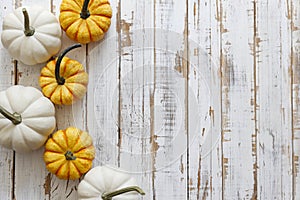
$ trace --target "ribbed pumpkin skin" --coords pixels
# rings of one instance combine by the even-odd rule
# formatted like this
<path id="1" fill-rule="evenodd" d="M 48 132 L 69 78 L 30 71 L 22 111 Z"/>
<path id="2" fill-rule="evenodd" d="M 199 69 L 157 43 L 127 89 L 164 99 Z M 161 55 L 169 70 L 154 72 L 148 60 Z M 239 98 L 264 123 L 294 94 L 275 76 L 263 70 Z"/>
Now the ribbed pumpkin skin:
<path id="1" fill-rule="evenodd" d="M 95 149 L 93 145 L 92 139 L 88 133 L 74 127 L 70 127 L 65 130 L 60 130 L 54 133 L 51 138 L 49 138 L 45 145 L 44 160 L 46 164 L 47 169 L 61 179 L 69 179 L 74 180 L 79 178 L 85 173 L 92 167 L 92 161 L 95 156 Z M 67 151 L 71 151 L 76 158 L 75 160 L 67 160 L 65 155 Z"/>
<path id="2" fill-rule="evenodd" d="M 30 20 L 30 25 L 35 29 L 35 33 L 31 36 L 26 36 L 24 33 L 24 20 L 22 14 L 22 7 L 17 8 L 14 12 L 9 14 L 4 18 L 2 26 L 1 39 L 3 45 L 8 51 L 12 57 L 18 60 L 27 65 L 35 65 L 39 63 L 43 63 L 47 61 L 60 50 L 61 46 L 61 35 L 62 33 L 59 22 L 55 16 L 47 10 L 43 8 L 34 6 L 35 7 L 26 7 Z"/>
<path id="3" fill-rule="evenodd" d="M 91 42 L 98 41 L 104 37 L 105 32 L 107 32 L 111 24 L 112 10 L 108 0 L 90 0 L 88 8 L 90 15 L 88 18 L 84 19 L 80 17 L 80 15 L 83 5 L 84 0 L 63 0 L 60 7 L 60 13 L 59 20 L 62 28 L 66 33 L 68 37 L 82 44 L 85 44 Z"/>
<path id="4" fill-rule="evenodd" d="M 47 63 L 47 65 L 41 70 L 41 74 L 39 80 L 40 85 L 42 89 L 43 94 L 51 100 L 55 104 L 71 105 L 75 100 L 80 99 L 85 95 L 87 89 L 86 89 L 88 82 L 88 74 L 84 70 L 82 64 L 75 60 L 73 60 L 67 57 L 64 57 L 61 63 L 60 68 L 60 76 L 65 77 L 65 82 L 63 85 L 59 85 L 55 77 L 55 68 L 56 60 L 53 60 Z"/>

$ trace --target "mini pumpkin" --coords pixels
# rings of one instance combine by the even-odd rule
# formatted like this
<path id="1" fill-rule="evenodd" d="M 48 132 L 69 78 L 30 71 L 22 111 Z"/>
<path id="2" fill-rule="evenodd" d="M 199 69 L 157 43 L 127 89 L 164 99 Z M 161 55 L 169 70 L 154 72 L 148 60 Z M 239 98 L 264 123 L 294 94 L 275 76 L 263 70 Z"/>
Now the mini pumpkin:
<path id="1" fill-rule="evenodd" d="M 26 87 L 19 85 L 11 86 L 11 87 L 4 91 L 0 92 L 0 144 L 6 148 L 10 148 L 18 152 L 26 152 L 37 149 L 43 146 L 48 137 L 53 131 L 55 128 L 56 123 L 55 116 L 55 109 L 50 100 L 43 96 L 43 95 L 38 89 L 31 87 Z"/>
<path id="2" fill-rule="evenodd" d="M 82 64 L 75 60 L 73 60 L 65 56 L 66 53 L 73 49 L 82 46 L 79 44 L 75 44 L 64 51 L 60 54 L 58 58 L 47 63 L 47 65 L 41 70 L 41 74 L 39 80 L 40 85 L 42 89 L 43 94 L 51 100 L 55 104 L 71 105 L 75 100 L 81 99 L 85 95 L 88 82 L 88 74 L 86 73 Z"/>
<path id="3" fill-rule="evenodd" d="M 88 133 L 72 126 L 64 130 L 60 130 L 54 133 L 51 138 L 49 138 L 45 145 L 44 160 L 46 164 L 46 168 L 52 173 L 56 175 L 59 179 L 70 179 L 74 180 L 79 178 L 85 173 L 92 167 L 92 161 L 95 156 L 95 149 L 93 145 L 92 139 Z"/>
<path id="4" fill-rule="evenodd" d="M 59 20 L 62 28 L 66 33 L 69 38 L 83 44 L 100 40 L 104 37 L 105 32 L 107 32 L 109 28 L 111 23 L 112 11 L 110 4 L 108 0 L 62 0 L 60 8 L 60 13 Z"/>
<path id="5" fill-rule="evenodd" d="M 78 200 L 97 200 L 101 199 L 104 200 L 112 200 L 112 198 L 115 200 L 138 200 L 138 194 L 144 195 L 145 194 L 143 190 L 137 186 L 135 179 L 125 172 L 120 169 L 115 168 L 106 166 L 97 166 L 89 171 L 84 177 L 84 179 L 79 183 L 78 188 Z"/>
<path id="6" fill-rule="evenodd" d="M 1 39 L 3 45 L 8 51 L 12 57 L 18 60 L 27 65 L 34 65 L 40 63 L 46 62 L 48 60 L 60 50 L 61 46 L 61 30 L 60 25 L 57 19 L 53 14 L 46 10 L 42 8 L 38 7 L 33 7 L 23 8 L 21 7 L 16 9 L 13 13 L 11 13 L 4 18 Z"/>

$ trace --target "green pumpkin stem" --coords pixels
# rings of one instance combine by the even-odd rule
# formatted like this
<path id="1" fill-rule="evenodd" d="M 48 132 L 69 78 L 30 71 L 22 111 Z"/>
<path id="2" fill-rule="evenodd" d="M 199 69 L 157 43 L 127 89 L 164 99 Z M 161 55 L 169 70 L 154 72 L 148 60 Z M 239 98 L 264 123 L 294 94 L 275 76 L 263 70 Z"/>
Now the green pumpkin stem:
<path id="1" fill-rule="evenodd" d="M 65 82 L 65 81 L 64 77 L 61 77 L 60 74 L 60 67 L 62 60 L 66 54 L 70 51 L 74 49 L 83 46 L 80 44 L 75 44 L 71 46 L 64 50 L 58 57 L 56 62 L 55 71 L 55 76 L 56 80 L 59 85 L 63 85 Z"/>
<path id="2" fill-rule="evenodd" d="M 67 160 L 75 160 L 76 159 L 76 155 L 75 157 L 71 151 L 67 151 L 65 154 L 66 161 Z"/>
<path id="3" fill-rule="evenodd" d="M 12 113 L 9 112 L 1 106 L 0 107 L 0 112 L 4 117 L 8 119 L 15 125 L 17 125 L 21 123 L 22 122 L 22 118 L 20 114 L 16 113 L 16 112 L 12 114 Z"/>
<path id="4" fill-rule="evenodd" d="M 103 200 L 112 200 L 113 197 L 129 192 L 135 191 L 142 195 L 145 195 L 145 193 L 142 189 L 137 186 L 132 186 L 130 187 L 122 188 L 122 189 L 107 193 L 103 193 L 101 197 L 102 199 Z"/>
<path id="5" fill-rule="evenodd" d="M 27 11 L 26 8 L 23 8 L 22 10 L 24 18 L 24 33 L 26 36 L 30 36 L 34 35 L 35 29 L 28 24 L 30 24 L 29 20 L 29 16 Z"/>
<path id="6" fill-rule="evenodd" d="M 88 5 L 90 0 L 85 0 L 81 11 L 80 16 L 82 19 L 87 19 L 90 15 L 88 8 Z"/>

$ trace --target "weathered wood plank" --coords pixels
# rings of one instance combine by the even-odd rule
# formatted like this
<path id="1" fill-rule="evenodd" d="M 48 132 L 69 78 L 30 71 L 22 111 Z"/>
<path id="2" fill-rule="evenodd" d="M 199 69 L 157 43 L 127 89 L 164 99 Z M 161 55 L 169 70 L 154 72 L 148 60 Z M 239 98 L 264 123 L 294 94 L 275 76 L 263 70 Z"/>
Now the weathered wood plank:
<path id="1" fill-rule="evenodd" d="M 154 84 L 154 53 L 153 48 L 154 30 L 148 28 L 154 25 L 154 18 L 153 14 L 154 2 L 149 0 L 145 1 L 133 0 L 129 2 L 121 1 L 120 7 L 119 34 L 120 59 L 119 74 L 120 79 L 119 86 L 119 128 L 118 157 L 119 165 L 123 168 L 133 172 L 146 194 L 143 198 L 149 200 L 153 196 L 152 185 L 152 175 L 151 171 L 152 165 L 151 153 L 152 149 L 150 133 L 151 123 L 155 123 L 151 119 L 151 111 L 156 108 L 151 103 L 150 92 L 153 88 Z"/>
<path id="2" fill-rule="evenodd" d="M 220 94 L 221 94 L 219 70 L 220 42 L 220 32 L 218 18 L 220 14 L 218 9 L 219 3 L 215 1 L 200 1 L 196 0 L 189 3 L 189 44 L 189 83 L 189 130 L 190 140 L 189 167 L 190 165 L 189 181 L 190 199 L 222 199 L 222 187 L 221 144 L 220 140 L 221 128 L 221 109 Z M 196 135 L 190 132 L 193 128 L 197 127 L 197 124 L 200 124 Z M 197 117 L 192 115 L 197 107 Z M 197 120 L 196 124 L 191 122 L 195 117 Z"/>
<path id="3" fill-rule="evenodd" d="M 87 52 L 88 61 L 89 82 L 87 99 L 88 105 L 87 126 L 89 131 L 93 138 L 96 149 L 96 158 L 94 161 L 94 166 L 101 165 L 107 165 L 105 164 L 116 166 L 118 165 L 118 150 L 117 146 L 118 142 L 118 116 L 119 108 L 118 104 L 119 88 L 119 37 L 117 32 L 119 28 L 118 22 L 119 16 L 120 2 L 116 0 L 110 2 L 113 12 L 113 16 L 111 20 L 111 26 L 103 40 L 98 42 L 89 44 Z"/>
<path id="4" fill-rule="evenodd" d="M 187 46 L 188 31 L 187 26 L 187 5 L 188 1 L 174 1 L 164 0 L 158 1 L 156 0 L 154 4 L 154 26 L 156 29 L 154 35 L 154 66 L 153 70 L 154 84 L 150 92 L 150 100 L 151 110 L 150 114 L 152 122 L 150 130 L 152 165 L 152 181 L 153 199 L 188 199 L 188 189 L 187 185 L 188 167 L 187 163 L 188 157 L 187 147 L 188 143 L 188 117 L 187 107 L 188 103 L 187 90 L 187 60 L 181 58 L 187 58 L 188 51 Z"/>
<path id="5" fill-rule="evenodd" d="M 292 158 L 291 103 L 291 85 L 290 68 L 291 60 L 290 53 L 291 49 L 290 8 L 290 1 L 276 1 L 270 2 L 257 0 L 255 7 L 256 11 L 255 34 L 255 40 L 252 47 L 255 57 L 256 101 L 252 102 L 256 105 L 257 137 L 258 167 L 257 172 L 258 178 L 257 182 L 259 199 L 292 199 Z"/>
<path id="6" fill-rule="evenodd" d="M 292 136 L 293 148 L 292 153 L 293 151 L 293 167 L 292 165 L 293 171 L 293 194 L 292 198 L 296 200 L 300 198 L 300 140 L 300 2 L 296 0 L 292 0 L 292 14 L 291 12 L 292 21 L 291 25 L 292 31 L 292 98 L 293 96 L 292 103 L 292 130 L 293 134 Z"/>
<path id="7" fill-rule="evenodd" d="M 222 41 L 221 58 L 222 72 L 221 70 L 222 80 L 222 144 L 223 150 L 222 155 L 223 177 L 223 199 L 245 199 L 256 198 L 257 193 L 256 150 L 255 113 L 255 108 L 253 104 L 255 91 L 254 84 L 254 58 L 250 46 L 253 42 L 254 32 L 254 3 L 250 1 L 233 1 L 221 1 L 221 24 L 220 24 Z"/>
<path id="8" fill-rule="evenodd" d="M 13 190 L 14 184 L 13 186 L 14 176 L 14 155 L 13 151 L 2 147 L 0 147 L 0 175 L 1 179 L 0 190 L 0 196 L 4 199 L 13 199 Z M 15 84 L 15 72 L 14 63 L 7 51 L 0 43 L 0 60 L 1 64 L 0 71 L 0 91 L 5 90 L 9 87 Z M 0 15 L 1 19 L 11 12 L 13 7 L 13 1 L 1 1 L 1 5 Z M 2 24 L 0 29 L 2 32 Z"/>

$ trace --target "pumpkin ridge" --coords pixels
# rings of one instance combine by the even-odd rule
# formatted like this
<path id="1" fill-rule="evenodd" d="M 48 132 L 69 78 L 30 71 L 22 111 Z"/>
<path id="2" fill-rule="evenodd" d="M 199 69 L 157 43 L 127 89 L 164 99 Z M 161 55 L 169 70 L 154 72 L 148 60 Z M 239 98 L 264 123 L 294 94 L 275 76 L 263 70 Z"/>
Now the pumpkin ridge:
<path id="1" fill-rule="evenodd" d="M 64 152 L 64 151 L 59 152 L 57 151 L 49 150 L 47 149 L 44 153 L 44 154 L 48 152 L 51 153 L 55 153 L 60 154 Z M 62 149 L 61 148 L 61 150 L 62 150 Z"/>
<path id="2" fill-rule="evenodd" d="M 77 9 L 72 10 L 70 7 L 68 7 L 65 9 L 60 11 L 60 13 L 66 12 L 70 12 L 75 13 L 79 15 L 80 15 L 80 11 L 79 13 Z M 78 20 L 80 18 L 79 16 Z"/>
<path id="3" fill-rule="evenodd" d="M 36 28 L 37 32 L 36 35 L 42 35 L 46 37 L 56 39 L 57 37 L 56 38 L 53 34 L 52 36 L 50 33 L 45 34 L 47 33 L 40 32 L 39 33 L 38 28 Z M 41 42 L 37 37 L 35 37 L 37 40 Z"/>
<path id="4" fill-rule="evenodd" d="M 20 114 L 22 115 L 23 113 L 29 109 L 31 109 L 31 106 L 36 102 L 43 98 L 43 96 L 40 97 L 29 103 L 31 104 L 25 108 Z"/>
<path id="5" fill-rule="evenodd" d="M 6 110 L 10 112 L 14 112 L 12 108 L 11 101 L 9 100 L 7 94 L 8 96 L 8 91 L 7 90 L 2 92 L 6 95 L 2 95 L 5 97 L 8 104 L 9 108 L 5 108 Z M 0 95 L 2 93 L 1 91 Z M 5 119 L 4 117 L 3 119 Z"/>
<path id="6" fill-rule="evenodd" d="M 90 4 L 88 4 L 92 6 L 88 6 L 91 7 L 92 7 L 92 11 L 93 9 L 93 7 L 97 7 L 98 8 L 104 5 L 108 4 L 110 7 L 110 5 L 109 1 L 104 1 L 96 5 L 93 5 L 94 4 L 94 0 L 90 0 Z"/>
<path id="7" fill-rule="evenodd" d="M 31 16 L 30 17 L 30 12 L 28 12 L 31 26 L 35 29 L 37 28 L 35 27 L 33 27 L 37 19 L 41 16 L 44 11 L 40 12 L 38 14 L 34 19 L 30 18 Z"/>
<path id="8" fill-rule="evenodd" d="M 73 78 L 73 77 L 83 73 L 87 73 L 83 70 L 79 70 L 81 71 L 77 71 L 67 77 L 64 78 L 68 79 Z"/>
<path id="9" fill-rule="evenodd" d="M 80 181 L 83 182 L 94 189 L 97 193 L 99 193 L 99 194 L 97 194 L 98 195 L 93 197 L 99 197 L 99 195 L 100 195 L 99 189 L 101 192 L 102 188 L 98 188 L 93 184 L 88 181 L 84 180 Z M 82 194 L 80 195 L 82 198 L 83 196 L 81 196 Z M 86 197 L 85 195 L 84 198 L 85 197 Z"/>
<path id="10" fill-rule="evenodd" d="M 40 41 L 37 37 L 33 37 L 41 46 L 42 47 L 43 47 L 46 52 L 49 53 L 45 45 L 46 44 L 42 44 L 44 43 Z M 36 59 L 34 60 L 38 60 L 35 58 L 35 55 L 32 56 Z"/>
<path id="11" fill-rule="evenodd" d="M 67 70 L 67 66 L 70 61 L 70 59 L 69 59 L 67 60 L 66 60 L 63 66 L 63 70 L 64 71 L 60 72 L 60 76 L 64 79 L 66 78 L 65 75 L 65 74 Z M 60 67 L 61 69 L 61 66 Z"/>
<path id="12" fill-rule="evenodd" d="M 66 33 L 67 31 L 72 25 L 78 21 L 81 21 L 78 23 L 81 24 L 82 23 L 81 20 L 83 19 L 79 18 L 75 20 L 66 27 L 64 29 Z M 78 32 L 78 31 L 77 30 L 77 32 Z"/>
<path id="13" fill-rule="evenodd" d="M 60 150 L 59 154 L 60 153 L 64 153 L 66 151 L 53 139 L 54 138 L 50 136 L 50 137 L 46 143 L 45 145 L 46 149 L 45 147 L 45 152 L 52 152 L 52 150 L 50 150 L 46 147 L 49 142 L 55 143 Z M 53 151 L 56 153 L 58 152 Z"/>
<path id="14" fill-rule="evenodd" d="M 58 176 L 58 173 L 62 168 L 66 163 L 67 165 L 67 162 L 64 162 L 64 163 L 60 165 L 54 173 Z M 54 162 L 49 162 L 52 163 L 56 163 Z M 57 161 L 56 160 L 56 162 L 57 162 Z"/>
<path id="15" fill-rule="evenodd" d="M 70 93 L 74 98 L 73 101 L 74 101 L 79 98 L 76 96 L 75 95 L 70 88 L 68 88 L 65 84 L 64 86 Z"/>
<path id="16" fill-rule="evenodd" d="M 68 144 L 68 137 L 66 133 L 67 131 L 67 129 L 66 129 L 62 131 L 63 133 L 64 138 L 66 142 L 67 147 L 66 151 L 69 151 L 70 148 Z M 61 89 L 61 91 L 62 91 L 62 90 Z M 73 152 L 72 151 L 72 153 L 73 153 Z"/>
<path id="17" fill-rule="evenodd" d="M 80 139 L 82 134 L 80 134 L 77 138 L 76 142 L 75 143 L 72 148 L 72 151 L 74 154 L 77 153 L 78 151 L 75 152 L 73 149 L 75 145 L 76 146 L 81 140 Z"/>
<path id="18" fill-rule="evenodd" d="M 50 101 L 52 96 L 54 94 L 58 88 L 56 88 L 49 94 L 50 95 L 46 97 L 50 98 Z M 56 83 L 52 83 L 50 84 L 54 84 Z M 48 85 L 50 85 L 49 83 Z M 44 87 L 43 86 L 43 88 L 44 88 Z"/>
<path id="19" fill-rule="evenodd" d="M 39 127 L 35 127 L 29 123 L 26 123 L 27 120 L 30 119 L 28 120 L 32 119 L 36 119 L 34 118 L 27 118 L 23 120 L 24 124 L 25 125 L 27 125 L 25 126 L 39 135 L 45 138 L 43 143 L 45 143 L 46 139 L 47 141 L 48 135 L 52 133 L 53 129 L 47 129 L 47 131 L 41 131 L 40 132 Z M 49 121 L 54 117 L 38 117 L 41 118 L 48 118 L 48 122 Z"/>
<path id="20" fill-rule="evenodd" d="M 24 24 L 23 19 L 24 21 L 23 15 L 16 15 L 15 13 L 12 13 L 8 15 L 8 17 L 12 17 L 13 18 L 12 21 L 16 21 L 17 18 L 17 21 L 21 24 L 18 24 L 22 26 L 20 27 L 23 27 L 23 22 Z M 11 27 L 13 28 L 16 30 L 20 30 L 18 28 L 14 26 L 15 27 Z M 3 25 L 7 26 L 6 24 Z M 20 16 L 21 18 L 18 17 Z M 16 12 L 15 10 L 14 12 Z M 12 26 L 9 26 L 10 27 Z"/>
<path id="21" fill-rule="evenodd" d="M 85 22 L 86 24 L 89 35 L 89 39 L 92 41 L 94 41 L 93 36 L 90 29 L 91 29 L 89 25 L 90 24 L 86 22 L 88 21 Z"/>
<path id="22" fill-rule="evenodd" d="M 44 84 L 42 88 L 43 88 L 52 84 L 55 84 L 57 82 L 53 80 L 53 81 L 50 82 L 46 84 Z M 41 79 L 46 78 L 51 78 L 53 77 L 49 77 L 45 76 L 46 77 L 41 77 Z"/>
<path id="23" fill-rule="evenodd" d="M 11 42 L 9 44 L 7 47 L 7 48 L 11 55 L 12 53 L 11 54 L 10 49 L 12 49 L 12 46 L 16 46 L 15 43 L 20 43 L 19 39 L 20 40 L 22 40 L 22 37 L 24 36 L 20 35 L 17 37 Z M 21 52 L 19 49 L 16 51 L 18 55 L 17 56 L 15 55 L 14 57 L 20 57 L 20 52 Z"/>
<path id="24" fill-rule="evenodd" d="M 60 104 L 63 104 L 63 93 L 62 95 L 63 91 L 61 87 L 60 89 L 59 93 L 60 91 L 60 96 L 59 100 Z M 63 87 L 65 86 L 60 86 Z"/>
<path id="25" fill-rule="evenodd" d="M 78 39 L 79 30 L 82 29 L 80 27 L 84 24 L 82 23 L 86 23 L 85 20 L 86 19 L 80 19 L 82 18 L 79 19 L 81 23 L 80 24 L 78 27 L 78 29 L 75 33 L 74 37 L 76 41 L 80 41 Z M 74 21 L 73 24 L 75 23 Z"/>
<path id="26" fill-rule="evenodd" d="M 29 145 L 27 140 L 25 136 L 24 137 L 25 132 L 24 134 L 23 129 L 19 128 L 17 129 L 22 133 L 20 134 L 23 140 L 23 141 L 28 148 L 33 150 L 30 145 Z M 13 138 L 12 143 L 14 140 Z M 15 144 L 11 145 L 14 146 L 14 145 Z M 36 132 L 35 130 L 34 132 Z"/>
<path id="27" fill-rule="evenodd" d="M 84 158 L 80 157 L 77 157 L 78 161 L 79 160 L 92 161 L 93 159 Z"/>
<path id="28" fill-rule="evenodd" d="M 44 155 L 48 154 L 52 154 L 51 155 L 52 158 L 53 154 L 58 154 L 54 156 L 56 156 L 59 157 L 54 160 L 53 158 L 49 159 L 50 156 L 48 155 L 47 157 L 49 158 L 45 159 L 44 157 L 44 161 L 46 164 L 47 165 L 52 163 L 64 161 L 62 157 L 61 156 L 62 153 L 60 152 L 50 151 L 46 151 L 45 150 Z"/>
<path id="29" fill-rule="evenodd" d="M 73 162 L 70 162 L 70 165 L 73 165 L 74 169 L 75 168 L 78 173 L 78 174 L 82 174 L 82 172 L 78 169 L 77 165 Z M 69 174 L 70 172 L 72 170 L 69 170 Z M 68 168 L 71 169 L 71 168 L 72 167 Z M 70 173 L 69 176 L 70 178 Z"/>
<path id="30" fill-rule="evenodd" d="M 77 5 L 80 10 L 82 9 L 82 5 L 80 5 L 76 0 L 72 1 Z M 67 5 L 67 7 L 68 7 L 68 6 Z"/>
<path id="31" fill-rule="evenodd" d="M 74 154 L 76 153 L 76 150 L 75 152 L 73 148 L 78 142 L 78 140 L 79 142 L 82 134 L 82 131 L 76 128 L 75 127 L 75 131 L 74 129 L 70 131 L 72 132 L 68 134 L 72 134 L 72 137 L 76 137 L 75 145 L 74 143 L 72 146 L 68 146 L 70 151 Z M 66 137 L 68 137 L 67 132 L 66 130 Z M 73 132 L 77 131 L 76 132 L 76 133 Z M 73 136 L 74 135 L 76 136 Z"/>
<path id="32" fill-rule="evenodd" d="M 51 78 L 55 77 L 54 71 L 50 68 L 49 69 L 49 65 L 48 67 L 49 62 L 44 68 L 48 70 L 49 71 L 51 75 L 47 75 L 46 72 L 45 73 L 43 68 L 41 72 L 41 77 L 44 77 Z"/>
<path id="33" fill-rule="evenodd" d="M 69 57 L 67 61 L 66 59 L 65 66 L 63 73 L 64 78 L 66 79 L 75 75 L 79 72 L 77 71 L 76 71 L 72 74 L 66 77 L 65 76 L 65 72 L 69 70 L 66 68 L 70 68 L 68 66 L 73 64 L 71 62 L 75 60 L 70 59 Z"/>
<path id="34" fill-rule="evenodd" d="M 80 154 L 80 152 L 86 149 L 93 147 L 93 144 L 88 145 L 90 146 L 85 146 L 81 145 L 83 146 L 78 150 L 77 149 L 76 154 Z M 78 158 L 85 159 L 83 157 L 77 156 Z M 85 160 L 90 160 L 88 159 L 87 159 Z"/>
<path id="35" fill-rule="evenodd" d="M 10 110 L 7 111 L 11 112 L 15 112 L 13 109 L 13 107 L 11 103 L 12 101 L 9 100 L 8 95 L 8 90 L 5 91 L 5 96 L 8 101 L 8 103 Z M 28 106 L 27 104 L 26 106 Z M 6 107 L 6 109 L 7 109 L 7 108 Z M 19 112 L 19 114 L 20 114 L 20 113 Z"/>
<path id="36" fill-rule="evenodd" d="M 98 13 L 94 13 L 90 15 L 96 16 L 107 17 L 105 18 L 111 19 L 112 15 L 106 15 L 105 13 L 101 13 L 97 14 Z"/>
<path id="37" fill-rule="evenodd" d="M 91 17 L 89 20 L 93 22 L 93 24 L 94 22 L 98 29 L 99 28 L 104 34 L 106 32 L 101 26 L 98 22 L 98 21 Z"/>
<path id="38" fill-rule="evenodd" d="M 54 142 L 61 148 L 62 152 L 64 152 L 68 150 L 64 148 L 63 148 L 58 141 L 56 141 L 53 137 L 51 138 L 53 141 Z"/>

